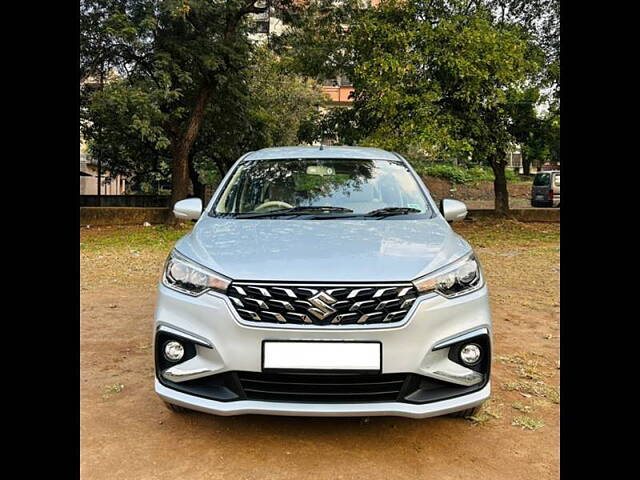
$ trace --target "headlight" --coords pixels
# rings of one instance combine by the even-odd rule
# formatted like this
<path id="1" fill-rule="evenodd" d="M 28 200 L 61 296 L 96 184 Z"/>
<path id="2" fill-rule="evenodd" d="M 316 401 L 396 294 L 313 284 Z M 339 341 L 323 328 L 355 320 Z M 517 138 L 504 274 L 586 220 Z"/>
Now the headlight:
<path id="1" fill-rule="evenodd" d="M 448 298 L 451 298 L 470 293 L 481 288 L 483 284 L 482 272 L 479 264 L 474 254 L 472 253 L 465 256 L 459 260 L 439 270 L 428 275 L 412 281 L 420 294 L 434 291 Z"/>
<path id="2" fill-rule="evenodd" d="M 162 281 L 163 284 L 169 288 L 193 296 L 197 296 L 209 290 L 213 290 L 225 292 L 231 280 L 191 261 L 174 250 L 169 256 L 165 264 Z"/>

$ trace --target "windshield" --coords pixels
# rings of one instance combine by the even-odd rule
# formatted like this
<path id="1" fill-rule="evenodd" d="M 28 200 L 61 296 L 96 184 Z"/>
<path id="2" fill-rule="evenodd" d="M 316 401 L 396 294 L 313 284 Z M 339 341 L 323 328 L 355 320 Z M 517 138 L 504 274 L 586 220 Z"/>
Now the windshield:
<path id="1" fill-rule="evenodd" d="M 536 186 L 545 186 L 550 184 L 550 174 L 548 173 L 538 173 L 534 178 L 533 185 Z"/>
<path id="2" fill-rule="evenodd" d="M 394 214 L 403 213 L 396 217 L 411 218 L 433 216 L 428 202 L 415 179 L 405 165 L 401 161 L 345 159 L 284 159 L 272 160 L 248 161 L 240 165 L 224 189 L 212 213 L 218 215 L 241 217 L 245 214 L 275 214 L 279 212 L 299 216 L 305 214 L 316 217 L 324 215 L 334 217 L 361 215 L 385 209 L 394 209 Z"/>

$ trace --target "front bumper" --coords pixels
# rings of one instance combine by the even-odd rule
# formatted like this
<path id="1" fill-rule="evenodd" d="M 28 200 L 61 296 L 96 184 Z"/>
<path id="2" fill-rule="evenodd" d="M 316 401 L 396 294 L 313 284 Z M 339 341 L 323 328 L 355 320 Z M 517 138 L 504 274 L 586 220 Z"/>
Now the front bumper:
<path id="1" fill-rule="evenodd" d="M 403 322 L 394 325 L 344 326 L 333 327 L 297 325 L 290 328 L 243 325 L 226 296 L 214 292 L 193 298 L 174 291 L 160 285 L 156 311 L 154 335 L 161 331 L 177 331 L 194 341 L 195 354 L 172 370 L 175 375 L 161 373 L 166 370 L 157 366 L 155 388 L 160 397 L 170 403 L 201 411 L 220 415 L 257 414 L 317 416 L 362 416 L 393 415 L 421 418 L 445 414 L 477 406 L 490 396 L 488 376 L 480 383 L 477 374 L 447 358 L 447 347 L 441 347 L 469 332 L 485 331 L 491 337 L 491 321 L 486 286 L 476 292 L 454 299 L 447 299 L 435 294 L 420 297 L 414 304 Z M 334 403 L 271 401 L 239 398 L 232 401 L 221 401 L 181 391 L 170 386 L 196 379 L 234 371 L 261 372 L 262 360 L 262 344 L 263 340 L 350 341 L 378 341 L 382 343 L 382 374 L 400 373 L 415 374 L 467 388 L 475 382 L 478 388 L 471 392 L 421 404 L 400 401 L 356 403 Z"/>
<path id="2" fill-rule="evenodd" d="M 327 416 L 331 417 L 368 416 L 398 416 L 414 418 L 424 418 L 452 413 L 479 405 L 490 397 L 490 381 L 481 390 L 461 397 L 420 405 L 398 402 L 370 403 L 352 404 L 348 403 L 338 404 L 331 404 L 293 403 L 241 400 L 230 402 L 221 402 L 202 398 L 187 394 L 165 387 L 156 378 L 155 383 L 155 389 L 159 396 L 167 402 L 202 412 L 224 416 L 230 416 L 246 414 L 256 414 L 298 416 Z"/>

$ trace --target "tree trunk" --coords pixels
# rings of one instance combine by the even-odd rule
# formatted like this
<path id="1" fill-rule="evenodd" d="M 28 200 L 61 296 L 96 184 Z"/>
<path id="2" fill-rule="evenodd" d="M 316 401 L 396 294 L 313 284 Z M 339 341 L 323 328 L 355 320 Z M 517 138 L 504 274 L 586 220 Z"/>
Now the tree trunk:
<path id="1" fill-rule="evenodd" d="M 188 197 L 189 191 L 190 178 L 189 173 L 189 156 L 192 146 L 196 139 L 203 121 L 205 110 L 212 91 L 210 86 L 206 85 L 201 87 L 197 95 L 194 106 L 185 128 L 176 136 L 172 150 L 172 190 L 170 204 L 171 210 L 176 202 Z M 175 223 L 174 215 L 170 215 L 168 221 L 170 224 Z"/>
<path id="2" fill-rule="evenodd" d="M 221 179 L 225 176 L 228 171 L 228 169 L 225 161 L 221 159 L 218 158 L 214 158 L 214 161 L 218 170 Z"/>
<path id="3" fill-rule="evenodd" d="M 495 209 L 497 216 L 504 217 L 509 214 L 509 198 L 507 186 L 505 170 L 507 161 L 504 159 L 504 155 L 497 154 L 494 158 L 491 159 L 491 166 L 495 177 L 494 181 Z"/>
<path id="4" fill-rule="evenodd" d="M 204 203 L 205 191 L 205 185 L 201 183 L 199 179 L 199 175 L 193 163 L 193 159 L 190 159 L 188 164 L 189 168 L 189 174 L 193 188 L 193 193 L 195 197 L 200 198 Z"/>

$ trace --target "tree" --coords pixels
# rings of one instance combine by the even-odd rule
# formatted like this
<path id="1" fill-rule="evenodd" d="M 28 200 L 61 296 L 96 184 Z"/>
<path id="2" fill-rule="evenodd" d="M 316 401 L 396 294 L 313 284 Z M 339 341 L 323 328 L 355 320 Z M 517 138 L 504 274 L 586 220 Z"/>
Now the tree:
<path id="1" fill-rule="evenodd" d="M 188 160 L 188 175 L 195 196 L 203 198 L 205 185 L 224 175 L 239 156 L 248 151 L 272 146 L 293 144 L 304 138 L 304 127 L 313 123 L 323 99 L 318 84 L 302 77 L 282 73 L 279 59 L 267 49 L 259 47 L 253 49 L 247 62 L 247 67 L 227 76 L 227 81 L 217 87 L 215 98 L 209 102 L 204 112 L 198 136 L 190 150 Z M 90 140 L 91 152 L 102 152 L 103 164 L 111 171 L 133 177 L 136 183 L 166 178 L 172 165 L 171 144 L 163 127 L 166 116 L 158 106 L 162 102 L 156 98 L 157 90 L 141 82 L 132 84 L 129 77 L 112 79 L 102 90 L 92 92 L 86 104 L 83 132 Z"/>
<path id="2" fill-rule="evenodd" d="M 323 97 L 317 84 L 304 77 L 282 73 L 279 58 L 266 48 L 258 48 L 252 56 L 251 66 L 244 71 L 220 93 L 215 102 L 210 102 L 200 136 L 193 148 L 194 174 L 216 170 L 223 176 L 239 156 L 248 151 L 275 146 L 296 144 L 305 140 L 305 130 L 315 123 L 318 115 L 318 107 L 323 101 Z"/>
<path id="3" fill-rule="evenodd" d="M 505 172 L 506 154 L 514 139 L 511 133 L 508 101 L 510 89 L 523 87 L 540 72 L 541 55 L 522 28 L 497 20 L 493 12 L 481 2 L 435 0 L 430 2 L 395 0 L 386 0 L 376 8 L 363 9 L 352 3 L 342 6 L 343 19 L 336 28 L 335 14 L 320 7 L 305 13 L 315 17 L 311 28 L 305 28 L 305 21 L 299 20 L 297 28 L 280 41 L 292 40 L 302 48 L 289 51 L 291 68 L 309 69 L 311 65 L 319 76 L 340 68 L 351 80 L 356 91 L 352 111 L 342 119 L 357 125 L 354 142 L 378 146 L 403 152 L 420 150 L 434 158 L 463 158 L 471 154 L 474 160 L 489 163 L 494 173 L 495 207 L 498 214 L 507 214 L 509 206 Z M 321 60 L 309 60 L 316 52 Z"/>
<path id="4" fill-rule="evenodd" d="M 246 20 L 249 14 L 264 12 L 271 4 L 285 11 L 289 8 L 295 9 L 292 0 L 273 0 L 259 8 L 255 0 L 81 0 L 81 79 L 113 68 L 123 80 L 108 91 L 111 101 L 132 106 L 130 128 L 138 133 L 140 140 L 166 150 L 171 158 L 172 203 L 187 197 L 190 181 L 189 168 L 193 146 L 198 138 L 209 104 L 223 92 L 229 90 L 231 84 L 244 69 L 248 67 L 251 49 L 246 33 Z M 95 131 L 85 123 L 89 139 L 96 139 Z"/>
<path id="5" fill-rule="evenodd" d="M 149 183 L 153 180 L 166 178 L 170 173 L 171 156 L 168 147 L 168 141 L 159 127 L 154 127 L 163 117 L 143 90 L 128 86 L 124 80 L 114 80 L 101 90 L 96 90 L 88 96 L 82 129 L 84 136 L 89 139 L 89 150 L 94 158 L 101 157 L 102 166 L 115 175 L 123 175 L 131 179 L 132 183 Z"/>
<path id="6" fill-rule="evenodd" d="M 559 161 L 559 111 L 552 106 L 547 112 L 539 112 L 536 106 L 540 102 L 541 96 L 538 88 L 532 87 L 521 90 L 515 90 L 510 91 L 508 106 L 511 120 L 510 131 L 521 147 L 523 170 L 524 175 L 529 175 L 531 165 L 540 166 L 548 160 Z"/>
<path id="7" fill-rule="evenodd" d="M 539 87 L 551 90 L 550 103 L 555 104 L 559 103 L 560 97 L 560 0 L 488 0 L 487 5 L 493 11 L 497 21 L 501 24 L 516 25 L 526 33 L 534 44 L 540 49 L 544 57 L 540 70 Z"/>
<path id="8" fill-rule="evenodd" d="M 516 141 L 520 144 L 523 169 L 524 175 L 529 175 L 531 163 L 538 161 L 544 156 L 544 143 L 543 122 L 538 116 L 535 105 L 539 102 L 540 96 L 538 88 L 533 87 L 521 90 L 513 89 L 509 91 L 509 96 L 508 109 L 511 120 L 510 130 Z"/>

